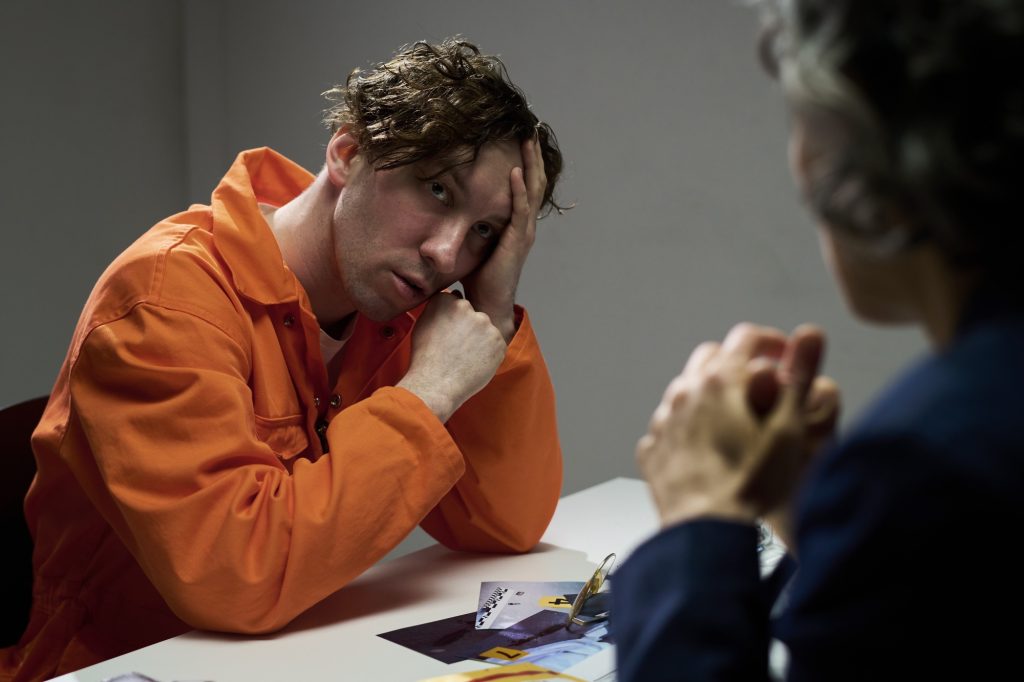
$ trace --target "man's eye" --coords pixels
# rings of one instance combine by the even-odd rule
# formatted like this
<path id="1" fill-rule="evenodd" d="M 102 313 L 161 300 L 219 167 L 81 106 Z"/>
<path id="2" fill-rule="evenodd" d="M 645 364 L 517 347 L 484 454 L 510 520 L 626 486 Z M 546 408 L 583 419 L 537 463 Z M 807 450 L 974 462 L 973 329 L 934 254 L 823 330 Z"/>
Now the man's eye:
<path id="1" fill-rule="evenodd" d="M 495 231 L 493 227 L 486 223 L 477 223 L 473 228 L 477 235 L 486 240 L 492 239 L 495 235 Z"/>
<path id="2" fill-rule="evenodd" d="M 448 203 L 449 199 L 448 193 L 444 185 L 437 181 L 432 181 L 430 184 L 430 191 L 436 198 L 446 204 Z"/>

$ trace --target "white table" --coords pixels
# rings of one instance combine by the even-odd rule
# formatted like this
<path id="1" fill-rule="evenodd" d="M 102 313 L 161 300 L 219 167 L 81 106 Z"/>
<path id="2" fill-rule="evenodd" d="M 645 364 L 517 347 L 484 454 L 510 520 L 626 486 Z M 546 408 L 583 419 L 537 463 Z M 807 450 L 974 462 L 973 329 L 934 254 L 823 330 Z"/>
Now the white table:
<path id="1" fill-rule="evenodd" d="M 486 668 L 486 664 L 467 660 L 450 666 L 380 638 L 376 634 L 473 611 L 477 603 L 480 582 L 495 580 L 586 580 L 608 552 L 617 552 L 619 563 L 659 526 L 645 483 L 635 479 L 617 478 L 560 499 L 553 521 L 536 550 L 526 555 L 484 555 L 456 553 L 436 545 L 378 565 L 305 613 L 280 632 L 265 636 L 234 636 L 194 631 L 55 679 L 65 682 L 98 682 L 127 672 L 139 672 L 162 682 L 208 680 L 217 682 L 308 679 L 411 682 L 448 673 Z M 611 668 L 613 652 L 609 650 L 565 672 L 593 680 L 598 670 Z"/>

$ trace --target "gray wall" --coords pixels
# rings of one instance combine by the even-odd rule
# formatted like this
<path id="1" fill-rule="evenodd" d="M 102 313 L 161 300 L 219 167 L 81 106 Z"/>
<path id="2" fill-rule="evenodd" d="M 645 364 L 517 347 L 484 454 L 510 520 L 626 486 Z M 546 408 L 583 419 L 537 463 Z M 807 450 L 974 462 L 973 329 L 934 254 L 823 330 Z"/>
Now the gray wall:
<path id="1" fill-rule="evenodd" d="M 0 405 L 49 391 L 80 306 L 106 263 L 137 234 L 163 216 L 204 197 L 239 149 L 268 144 L 316 171 L 328 136 L 319 124 L 322 91 L 343 79 L 351 68 L 388 57 L 399 44 L 460 33 L 504 58 L 511 74 L 557 133 L 568 163 L 560 196 L 579 205 L 566 215 L 545 220 L 523 279 L 520 299 L 531 311 L 555 381 L 566 464 L 566 494 L 617 475 L 636 475 L 631 452 L 666 384 L 698 342 L 723 335 L 735 320 L 747 319 L 789 328 L 804 320 L 819 322 L 832 334 L 827 369 L 843 385 L 848 412 L 855 412 L 894 370 L 924 345 L 915 332 L 865 328 L 847 314 L 818 255 L 813 228 L 798 205 L 785 167 L 785 120 L 780 96 L 755 63 L 753 11 L 723 0 L 670 0 L 630 3 L 587 0 L 376 2 L 237 0 L 5 0 L 0 6 L 0 73 L 2 77 L 0 192 L 4 218 L 2 260 L 4 324 Z"/>
<path id="2" fill-rule="evenodd" d="M 185 157 L 182 152 L 181 61 L 181 13 L 176 3 L 153 0 L 111 0 L 83 2 L 50 0 L 4 0 L 0 5 L 0 225 L 3 237 L 0 247 L 0 303 L 4 321 L 0 350 L 0 406 L 49 392 L 80 310 L 97 277 L 109 261 L 162 214 L 179 210 L 184 196 Z"/>

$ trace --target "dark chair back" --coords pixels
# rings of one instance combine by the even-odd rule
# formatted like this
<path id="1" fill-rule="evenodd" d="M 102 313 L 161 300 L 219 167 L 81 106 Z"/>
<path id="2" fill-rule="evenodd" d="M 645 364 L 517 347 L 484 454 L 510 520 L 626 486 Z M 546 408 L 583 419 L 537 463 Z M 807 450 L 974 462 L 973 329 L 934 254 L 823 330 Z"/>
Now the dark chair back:
<path id="1" fill-rule="evenodd" d="M 33 545 L 24 516 L 23 501 L 36 471 L 36 465 L 30 442 L 31 435 L 38 423 L 48 400 L 47 395 L 22 402 L 0 410 L 0 454 L 3 458 L 3 466 L 0 470 L 0 535 L 4 549 L 3 605 L 0 609 L 0 647 L 15 644 L 26 629 L 31 602 Z"/>

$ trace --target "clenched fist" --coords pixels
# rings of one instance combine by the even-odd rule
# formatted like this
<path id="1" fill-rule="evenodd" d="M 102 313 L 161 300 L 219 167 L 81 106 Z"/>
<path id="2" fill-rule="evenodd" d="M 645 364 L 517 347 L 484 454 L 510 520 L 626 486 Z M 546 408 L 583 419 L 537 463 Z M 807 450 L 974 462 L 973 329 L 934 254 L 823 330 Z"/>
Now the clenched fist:
<path id="1" fill-rule="evenodd" d="M 421 398 L 443 423 L 467 400 L 483 388 L 491 379 L 504 358 L 507 347 L 504 337 L 487 314 L 475 310 L 469 302 L 451 294 L 442 292 L 433 297 L 418 320 L 412 334 L 412 355 L 409 370 L 397 386 L 408 390 Z"/>

